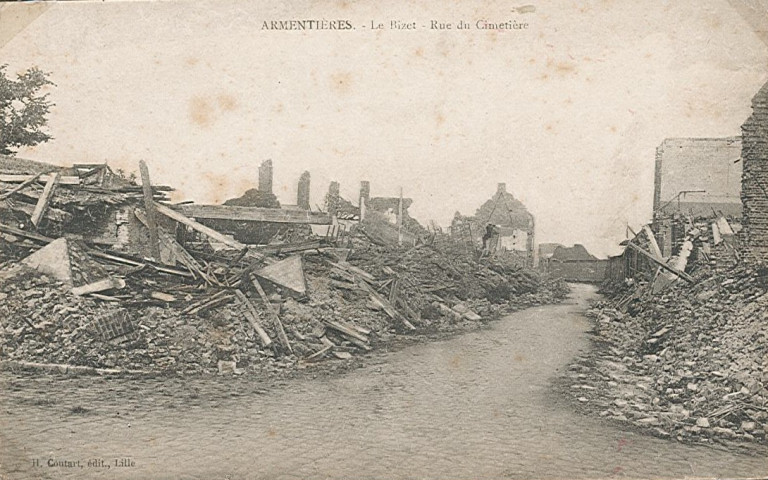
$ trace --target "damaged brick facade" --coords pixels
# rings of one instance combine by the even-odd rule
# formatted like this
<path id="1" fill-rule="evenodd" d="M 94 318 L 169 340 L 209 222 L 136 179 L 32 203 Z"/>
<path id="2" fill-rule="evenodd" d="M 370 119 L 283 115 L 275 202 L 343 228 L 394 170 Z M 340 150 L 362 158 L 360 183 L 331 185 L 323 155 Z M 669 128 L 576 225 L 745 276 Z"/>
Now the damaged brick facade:
<path id="1" fill-rule="evenodd" d="M 768 262 L 768 83 L 766 83 L 755 96 L 752 101 L 752 114 L 742 126 L 742 160 L 743 164 L 742 187 L 743 219 L 742 242 L 744 253 Z"/>

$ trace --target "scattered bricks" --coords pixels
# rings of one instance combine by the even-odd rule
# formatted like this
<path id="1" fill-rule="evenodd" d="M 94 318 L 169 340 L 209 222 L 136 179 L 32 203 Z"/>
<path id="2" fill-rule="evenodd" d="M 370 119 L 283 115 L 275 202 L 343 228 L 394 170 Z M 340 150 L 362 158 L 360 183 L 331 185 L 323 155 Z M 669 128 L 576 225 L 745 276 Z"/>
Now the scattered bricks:
<path id="1" fill-rule="evenodd" d="M 649 296 L 650 283 L 638 282 L 625 290 L 607 294 L 609 300 L 596 304 L 590 315 L 594 320 L 595 334 L 605 346 L 587 355 L 593 362 L 580 362 L 583 378 L 569 379 L 569 383 L 590 384 L 596 387 L 594 402 L 597 414 L 612 403 L 628 421 L 655 431 L 650 418 L 660 418 L 664 429 L 683 441 L 746 441 L 765 443 L 768 416 L 765 412 L 765 378 L 761 376 L 767 364 L 768 352 L 768 299 L 760 268 L 747 261 L 725 267 L 699 256 L 692 265 L 696 282 L 692 286 L 677 282 L 659 294 Z M 630 310 L 623 314 L 614 306 L 631 296 L 635 299 Z M 726 253 L 728 247 L 723 243 L 711 249 L 712 256 Z M 621 322 L 612 321 L 621 315 Z"/>

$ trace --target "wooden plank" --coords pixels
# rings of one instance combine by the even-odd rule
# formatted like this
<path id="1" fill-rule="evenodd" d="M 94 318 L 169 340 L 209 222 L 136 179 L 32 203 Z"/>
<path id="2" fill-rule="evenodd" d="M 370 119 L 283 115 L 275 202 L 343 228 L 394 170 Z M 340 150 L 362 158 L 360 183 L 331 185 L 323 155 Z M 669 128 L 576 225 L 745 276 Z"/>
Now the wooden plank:
<path id="1" fill-rule="evenodd" d="M 395 307 L 386 299 L 372 288 L 369 284 L 362 280 L 358 280 L 358 284 L 367 291 L 374 302 L 381 306 L 385 313 L 395 320 L 400 320 L 409 330 L 415 330 L 415 328 L 406 317 L 399 313 Z"/>
<path id="2" fill-rule="evenodd" d="M 224 294 L 226 295 L 216 298 L 214 298 L 194 308 L 187 313 L 191 315 L 199 313 L 214 307 L 222 305 L 227 303 L 235 297 L 229 294 Z"/>
<path id="3" fill-rule="evenodd" d="M 328 262 L 332 265 L 344 271 L 346 271 L 363 279 L 370 283 L 376 281 L 375 277 L 365 271 L 346 262 L 338 262 L 340 263 Z"/>
<path id="4" fill-rule="evenodd" d="M 55 239 L 43 236 L 35 233 L 22 230 L 4 224 L 0 224 L 0 231 L 24 238 L 26 238 L 40 242 L 45 244 L 53 242 Z"/>
<path id="5" fill-rule="evenodd" d="M 0 182 L 12 183 L 23 182 L 34 178 L 36 176 L 34 175 L 1 174 L 0 175 Z M 80 178 L 76 176 L 60 176 L 58 183 L 62 185 L 80 185 Z M 57 173 L 53 175 L 50 174 L 45 174 L 39 177 L 39 180 L 46 182 L 50 180 L 52 176 L 60 174 Z"/>
<path id="6" fill-rule="evenodd" d="M 399 304 L 405 312 L 410 319 L 411 320 L 417 321 L 420 319 L 418 314 L 411 308 L 401 296 L 398 296 L 397 301 L 398 302 L 393 305 L 397 306 Z"/>
<path id="7" fill-rule="evenodd" d="M 31 218 L 31 223 L 36 227 L 38 226 L 49 204 L 56 186 L 58 183 L 61 177 L 59 173 L 55 173 L 54 175 L 48 177 L 43 192 L 36 205 Z"/>
<path id="8" fill-rule="evenodd" d="M 325 320 L 325 324 L 329 327 L 339 332 L 356 339 L 360 340 L 361 342 L 368 343 L 368 338 L 353 329 L 341 324 L 338 322 L 329 320 Z"/>
<path id="9" fill-rule="evenodd" d="M 152 256 L 155 260 L 160 261 L 160 247 L 156 219 L 153 196 L 148 167 L 142 159 L 139 164 L 144 200 L 146 221 L 146 225 L 149 231 L 150 239 L 150 251 Z"/>
<path id="10" fill-rule="evenodd" d="M 95 282 L 71 289 L 73 294 L 79 296 L 91 293 L 97 293 L 105 290 L 116 289 L 121 289 L 125 287 L 125 281 L 121 279 L 106 278 Z"/>
<path id="11" fill-rule="evenodd" d="M 333 348 L 333 345 L 328 345 L 330 346 L 326 346 L 320 350 L 307 357 L 306 358 L 305 360 L 310 362 L 315 361 L 321 358 L 329 351 Z"/>
<path id="12" fill-rule="evenodd" d="M 4 200 L 26 188 L 27 187 L 38 180 L 42 176 L 42 172 L 27 180 L 26 180 L 16 187 L 9 191 L 1 195 L 0 196 L 0 200 Z"/>
<path id="13" fill-rule="evenodd" d="M 112 252 L 108 253 L 93 249 L 89 249 L 87 253 L 92 256 L 103 259 L 136 267 L 143 267 L 148 265 L 152 268 L 160 272 L 174 275 L 194 278 L 194 274 L 190 273 L 190 272 L 168 266 L 164 266 L 150 261 L 143 262 Z"/>
<path id="14" fill-rule="evenodd" d="M 185 314 L 188 313 L 202 305 L 225 296 L 228 294 L 228 290 L 222 290 L 204 299 L 189 305 L 181 311 L 181 314 Z"/>
<path id="15" fill-rule="evenodd" d="M 162 205 L 154 202 L 155 207 L 158 212 L 178 222 L 188 226 L 201 233 L 219 242 L 238 250 L 247 248 L 247 246 L 216 231 L 191 219 L 180 213 Z"/>
<path id="16" fill-rule="evenodd" d="M 349 329 L 340 329 L 339 327 L 344 328 L 334 322 L 326 321 L 325 322 L 326 325 L 334 330 L 339 333 L 347 340 L 358 347 L 366 351 L 370 351 L 372 348 L 367 344 L 367 340 L 365 341 L 361 340 L 360 335 L 353 331 Z"/>
<path id="17" fill-rule="evenodd" d="M 258 314 L 253 305 L 241 290 L 237 289 L 236 288 L 235 293 L 238 299 L 246 308 L 246 317 L 259 336 L 264 347 L 269 347 L 272 343 L 272 341 L 264 329 L 263 329 L 258 321 Z"/>
<path id="18" fill-rule="evenodd" d="M 268 313 L 272 317 L 278 336 L 278 338 L 281 343 L 291 354 L 293 351 L 282 324 L 278 315 L 256 277 L 252 275 L 251 278 L 252 283 L 256 289 L 262 300 Z"/>
<path id="19" fill-rule="evenodd" d="M 291 253 L 303 251 L 320 249 L 325 246 L 323 242 L 318 240 L 319 241 L 314 241 L 289 244 L 283 244 L 258 246 L 254 247 L 258 252 L 266 254 L 267 253 Z"/>
<path id="20" fill-rule="evenodd" d="M 640 247 L 636 245 L 630 242 L 626 245 L 638 253 L 648 258 L 665 270 L 681 278 L 690 283 L 695 283 L 692 277 L 684 272 L 678 270 L 657 259 L 654 255 L 646 251 Z"/>
<path id="21" fill-rule="evenodd" d="M 300 210 L 291 210 L 275 208 L 247 207 L 241 206 L 191 204 L 174 207 L 187 216 L 202 219 L 210 219 L 278 223 L 301 224 L 331 225 L 330 215 Z"/>
<path id="22" fill-rule="evenodd" d="M 173 255 L 185 266 L 189 269 L 191 273 L 211 285 L 221 285 L 218 281 L 209 277 L 202 269 L 202 267 L 192 255 L 177 242 L 173 236 L 160 227 L 156 227 L 160 240 L 173 251 Z M 147 225 L 147 219 L 143 212 L 135 208 L 134 214 L 142 224 Z"/>
<path id="23" fill-rule="evenodd" d="M 648 225 L 644 225 L 642 229 L 645 233 L 649 241 L 651 249 L 651 253 L 657 257 L 658 259 L 663 261 L 663 256 L 656 239 L 654 233 Z"/>
<path id="24" fill-rule="evenodd" d="M 363 270 L 344 262 L 336 263 L 328 262 L 333 266 L 352 275 L 358 281 L 358 285 L 368 292 L 374 302 L 381 306 L 388 315 L 392 318 L 401 321 L 409 330 L 416 330 L 406 317 L 399 313 L 395 307 L 385 298 L 377 292 L 369 283 L 376 280 L 373 276 Z"/>
<path id="25" fill-rule="evenodd" d="M 49 206 L 45 209 L 44 217 L 56 222 L 63 223 L 69 221 L 71 218 L 71 214 L 65 211 Z M 13 202 L 9 209 L 14 211 L 21 212 L 27 215 L 32 216 L 36 208 L 30 204 L 19 202 Z"/>
<path id="26" fill-rule="evenodd" d="M 393 282 L 392 283 L 389 296 L 389 301 L 393 306 L 396 305 L 396 302 L 398 298 L 399 290 L 399 279 L 395 278 Z"/>

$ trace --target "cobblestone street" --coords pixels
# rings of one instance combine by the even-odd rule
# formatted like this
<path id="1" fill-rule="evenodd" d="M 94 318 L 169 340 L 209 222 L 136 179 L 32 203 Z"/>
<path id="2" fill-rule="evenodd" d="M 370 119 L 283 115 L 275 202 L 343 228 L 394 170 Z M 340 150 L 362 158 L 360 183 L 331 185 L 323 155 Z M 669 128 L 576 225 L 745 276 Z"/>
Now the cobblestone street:
<path id="1" fill-rule="evenodd" d="M 764 476 L 768 470 L 767 452 L 736 453 L 713 447 L 691 446 L 622 430 L 615 425 L 577 414 L 557 393 L 553 383 L 570 358 L 589 345 L 586 333 L 590 324 L 580 313 L 585 301 L 594 294 L 591 287 L 575 286 L 572 300 L 561 305 L 540 307 L 516 313 L 484 329 L 443 341 L 410 346 L 393 353 L 374 355 L 365 367 L 331 379 L 301 379 L 285 385 L 235 396 L 222 394 L 220 400 L 167 403 L 159 380 L 104 380 L 94 398 L 77 398 L 87 393 L 70 379 L 54 395 L 56 404 L 21 402 L 18 391 L 0 407 L 0 447 L 3 478 L 261 478 L 267 479 L 332 478 L 539 478 Z M 111 468 L 47 467 L 48 459 L 86 462 L 99 457 L 112 464 Z M 129 458 L 136 465 L 116 468 L 113 459 Z M 80 415 L 71 413 L 72 405 L 82 405 L 89 410 Z M 207 382 L 191 379 L 185 389 Z M 227 390 L 227 382 L 215 382 L 217 388 Z M 113 386 L 110 382 L 128 382 L 129 387 Z M 41 466 L 33 468 L 33 459 L 40 459 Z"/>

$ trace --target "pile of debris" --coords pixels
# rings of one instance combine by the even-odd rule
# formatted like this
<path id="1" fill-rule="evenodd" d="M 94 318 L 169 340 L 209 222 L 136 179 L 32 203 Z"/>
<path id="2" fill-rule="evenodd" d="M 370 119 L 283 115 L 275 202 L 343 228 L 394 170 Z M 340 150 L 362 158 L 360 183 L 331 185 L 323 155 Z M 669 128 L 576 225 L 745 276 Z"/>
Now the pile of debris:
<path id="1" fill-rule="evenodd" d="M 768 269 L 739 262 L 722 262 L 723 258 L 735 259 L 732 247 L 722 242 L 689 266 L 692 282 L 663 280 L 667 285 L 659 292 L 659 275 L 654 283 L 643 281 L 608 292 L 608 301 L 598 303 L 590 313 L 595 319 L 595 338 L 598 348 L 580 358 L 570 366 L 568 375 L 571 393 L 584 407 L 605 417 L 651 429 L 657 435 L 674 437 L 681 441 L 706 442 L 736 440 L 765 443 L 768 435 L 768 293 Z"/>
<path id="2" fill-rule="evenodd" d="M 150 185 L 144 166 L 142 186 L 104 166 L 78 165 L 70 169 L 0 173 L 0 245 L 3 251 L 0 260 L 0 345 L 3 359 L 18 365 L 75 365 L 81 367 L 194 374 L 269 372 L 330 358 L 348 359 L 356 353 L 369 351 L 397 334 L 433 329 L 443 331 L 476 325 L 508 311 L 563 299 L 567 292 L 563 283 L 542 281 L 537 274 L 499 259 L 480 259 L 432 242 L 409 247 L 375 245 L 363 232 L 352 228 L 346 236 L 313 235 L 307 227 L 303 238 L 282 238 L 267 245 L 245 245 L 188 214 L 209 218 L 243 218 L 259 227 L 277 222 L 327 222 L 329 216 L 315 213 L 258 207 L 169 204 L 166 195 L 170 188 Z"/>

